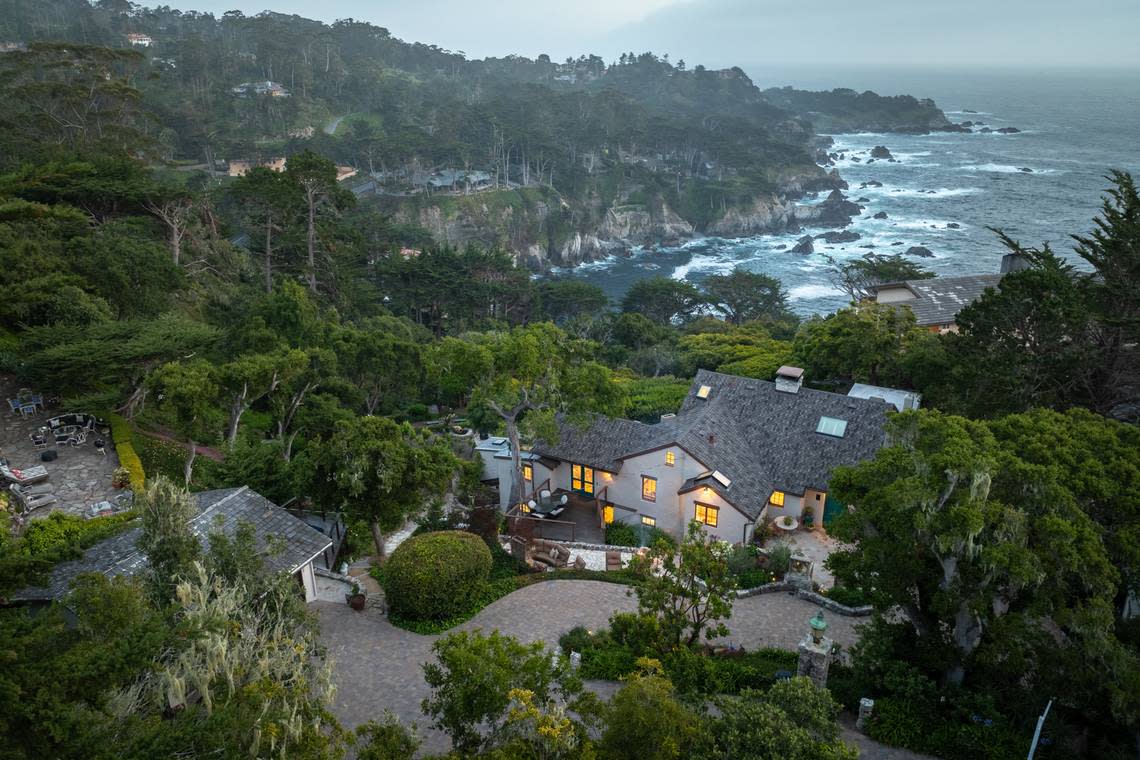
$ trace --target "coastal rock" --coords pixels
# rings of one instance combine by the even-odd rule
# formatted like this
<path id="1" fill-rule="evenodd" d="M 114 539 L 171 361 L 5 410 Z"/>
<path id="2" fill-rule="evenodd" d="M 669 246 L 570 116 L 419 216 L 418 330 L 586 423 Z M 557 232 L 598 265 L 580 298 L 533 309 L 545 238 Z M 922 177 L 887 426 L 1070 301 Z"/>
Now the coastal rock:
<path id="1" fill-rule="evenodd" d="M 1017 171 L 1024 173 L 1033 173 L 1034 169 L 1027 167 L 1020 167 Z"/>
<path id="2" fill-rule="evenodd" d="M 813 238 L 809 235 L 805 235 L 797 241 L 797 243 L 791 250 L 792 253 L 799 254 L 810 254 L 814 252 Z"/>
<path id="3" fill-rule="evenodd" d="M 876 180 L 870 180 L 860 184 L 860 189 L 871 187 L 872 188 L 880 188 L 884 185 L 882 183 Z"/>
<path id="4" fill-rule="evenodd" d="M 893 157 L 889 149 L 885 146 L 874 146 L 870 152 L 870 156 L 875 159 L 889 159 Z"/>
<path id="5" fill-rule="evenodd" d="M 960 224 L 955 222 L 951 222 L 946 225 L 947 229 L 960 229 L 961 225 Z"/>
<path id="6" fill-rule="evenodd" d="M 861 239 L 860 233 L 848 230 L 839 230 L 837 231 L 829 231 L 815 236 L 815 240 L 823 240 L 830 244 L 834 244 L 852 242 Z"/>
<path id="7" fill-rule="evenodd" d="M 1003 127 L 996 130 L 995 131 L 1000 134 L 1014 134 L 1019 133 L 1022 131 L 1015 127 Z"/>
<path id="8" fill-rule="evenodd" d="M 912 246 L 904 252 L 904 255 L 925 258 L 929 258 L 934 256 L 933 252 L 923 246 Z"/>
<path id="9" fill-rule="evenodd" d="M 904 245 L 903 241 L 895 241 L 891 243 L 892 248 L 894 246 L 899 246 Z"/>
<path id="10" fill-rule="evenodd" d="M 768 232 L 789 231 L 798 231 L 798 224 L 797 220 L 800 208 L 812 208 L 798 206 L 784 198 L 773 196 L 763 196 L 756 199 L 748 206 L 730 208 L 718 219 L 709 225 L 706 231 L 709 235 L 728 237 L 740 237 Z"/>
<path id="11" fill-rule="evenodd" d="M 981 133 L 986 134 L 992 133 L 993 131 L 991 128 L 987 127 L 983 127 L 980 131 Z"/>
<path id="12" fill-rule="evenodd" d="M 854 202 L 860 204 L 869 203 L 870 199 L 866 197 L 859 197 L 861 198 L 857 198 Z"/>
<path id="13" fill-rule="evenodd" d="M 887 212 L 881 211 L 873 215 L 874 219 L 884 220 L 888 218 Z"/>
<path id="14" fill-rule="evenodd" d="M 959 124 L 947 124 L 949 125 L 940 126 L 932 128 L 932 131 L 948 132 L 953 133 L 970 133 L 972 130 Z"/>

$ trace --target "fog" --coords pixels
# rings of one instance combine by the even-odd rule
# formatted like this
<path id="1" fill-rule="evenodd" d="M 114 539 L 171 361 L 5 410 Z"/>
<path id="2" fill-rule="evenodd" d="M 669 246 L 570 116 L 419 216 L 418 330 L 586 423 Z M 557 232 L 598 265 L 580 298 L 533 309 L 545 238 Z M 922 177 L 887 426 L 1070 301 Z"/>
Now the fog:
<path id="1" fill-rule="evenodd" d="M 870 0 L 861 4 L 844 0 L 550 0 L 325 0 L 166 0 L 162 4 L 220 14 L 233 8 L 251 15 L 266 9 L 329 21 L 350 17 L 384 26 L 399 38 L 433 44 L 475 57 L 548 54 L 557 60 L 593 51 L 610 61 L 622 52 L 650 50 L 711 67 L 733 66 L 884 65 L 947 67 L 1140 67 L 1140 0 Z"/>

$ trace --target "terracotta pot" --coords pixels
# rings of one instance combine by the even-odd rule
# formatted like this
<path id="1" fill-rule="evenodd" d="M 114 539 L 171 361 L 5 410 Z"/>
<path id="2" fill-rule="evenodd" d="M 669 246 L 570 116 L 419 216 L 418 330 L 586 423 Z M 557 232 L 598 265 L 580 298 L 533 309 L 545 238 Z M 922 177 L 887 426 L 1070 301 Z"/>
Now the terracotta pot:
<path id="1" fill-rule="evenodd" d="M 346 595 L 346 601 L 351 608 L 356 611 L 360 611 L 364 609 L 366 600 L 366 596 L 362 593 Z"/>

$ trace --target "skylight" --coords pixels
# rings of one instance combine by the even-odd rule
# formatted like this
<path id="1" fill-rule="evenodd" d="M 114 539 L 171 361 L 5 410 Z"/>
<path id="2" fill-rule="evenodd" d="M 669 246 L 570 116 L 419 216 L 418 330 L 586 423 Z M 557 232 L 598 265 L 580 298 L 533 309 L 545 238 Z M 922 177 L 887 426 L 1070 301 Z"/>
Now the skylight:
<path id="1" fill-rule="evenodd" d="M 842 438 L 845 434 L 847 424 L 846 420 L 845 420 L 825 416 L 821 417 L 817 426 L 816 432 L 830 436 Z"/>
<path id="2" fill-rule="evenodd" d="M 732 482 L 718 470 L 712 473 L 712 478 L 718 481 L 723 487 L 728 488 Z"/>
<path id="3" fill-rule="evenodd" d="M 701 385 L 696 395 L 700 399 L 707 399 L 711 391 L 711 387 L 707 385 Z"/>

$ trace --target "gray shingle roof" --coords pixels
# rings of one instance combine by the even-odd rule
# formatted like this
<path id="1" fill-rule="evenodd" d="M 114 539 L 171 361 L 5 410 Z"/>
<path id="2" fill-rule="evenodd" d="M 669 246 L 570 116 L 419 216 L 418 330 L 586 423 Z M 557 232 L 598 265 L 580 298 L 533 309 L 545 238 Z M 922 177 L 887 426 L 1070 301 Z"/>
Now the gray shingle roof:
<path id="1" fill-rule="evenodd" d="M 938 277 L 920 280 L 909 280 L 902 283 L 915 294 L 916 299 L 896 302 L 894 305 L 910 307 L 915 315 L 917 324 L 921 326 L 937 325 L 954 323 L 957 313 L 963 308 L 979 298 L 987 288 L 995 288 L 1000 281 L 1002 274 L 981 274 L 958 277 Z M 881 284 L 879 288 L 890 287 Z"/>
<path id="2" fill-rule="evenodd" d="M 826 490 L 832 468 L 869 459 L 885 442 L 884 424 L 893 406 L 878 399 L 861 399 L 802 387 L 797 393 L 780 392 L 772 382 L 699 370 L 678 414 L 655 425 L 595 416 L 586 426 L 562 425 L 559 442 L 536 444 L 535 451 L 545 456 L 586 464 L 606 471 L 619 472 L 623 458 L 667 445 L 679 445 L 711 470 L 718 470 L 732 481 L 727 488 L 709 479 L 702 480 L 752 519 L 758 517 L 773 489 L 801 495 L 807 488 Z M 840 438 L 815 432 L 822 415 L 847 421 L 846 433 Z M 697 390 L 705 384 L 711 389 L 707 399 L 697 398 Z"/>
<path id="3" fill-rule="evenodd" d="M 247 487 L 200 492 L 195 495 L 199 512 L 190 522 L 190 528 L 206 549 L 210 534 L 221 533 L 232 538 L 242 523 L 253 524 L 258 550 L 262 555 L 265 568 L 271 572 L 293 572 L 332 545 L 332 540 Z M 136 546 L 142 531 L 136 526 L 90 547 L 80 559 L 59 564 L 53 569 L 47 586 L 26 588 L 12 595 L 12 601 L 31 601 L 56 599 L 66 594 L 73 580 L 80 574 L 96 572 L 111 577 L 119 575 L 130 577 L 144 569 L 147 561 L 145 553 Z"/>

